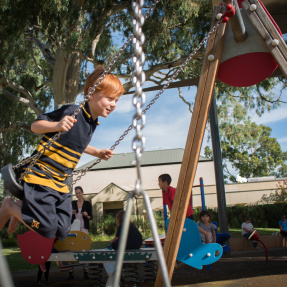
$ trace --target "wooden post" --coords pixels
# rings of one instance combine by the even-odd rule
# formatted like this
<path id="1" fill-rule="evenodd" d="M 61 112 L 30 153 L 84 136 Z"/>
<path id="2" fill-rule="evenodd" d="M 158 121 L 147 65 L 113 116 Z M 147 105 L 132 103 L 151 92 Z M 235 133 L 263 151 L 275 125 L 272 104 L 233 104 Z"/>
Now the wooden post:
<path id="1" fill-rule="evenodd" d="M 241 4 L 244 11 L 254 26 L 254 27 L 262 38 L 267 48 L 270 52 L 276 61 L 284 75 L 287 79 L 287 47 L 285 42 L 275 27 L 267 14 L 260 4 L 257 0 L 246 0 Z M 253 11 L 250 10 L 250 6 L 253 4 L 256 5 L 256 9 Z M 273 44 L 273 40 L 278 40 L 278 45 L 274 46 Z"/>
<path id="2" fill-rule="evenodd" d="M 192 188 L 199 157 L 210 105 L 212 98 L 212 94 L 215 82 L 219 64 L 223 47 L 226 24 L 220 24 L 219 28 L 212 34 L 208 40 L 204 59 L 198 88 L 189 130 L 179 177 L 174 201 L 166 238 L 164 245 L 164 253 L 166 260 L 170 280 L 171 280 L 181 238 L 181 234 L 183 228 Z M 220 12 L 220 8 L 218 5 L 214 10 L 213 18 L 211 28 L 217 21 L 215 17 Z M 159 287 L 163 284 L 161 275 L 159 271 L 155 284 L 155 286 Z M 210 61 L 208 59 L 209 54 L 214 56 L 214 60 Z"/>

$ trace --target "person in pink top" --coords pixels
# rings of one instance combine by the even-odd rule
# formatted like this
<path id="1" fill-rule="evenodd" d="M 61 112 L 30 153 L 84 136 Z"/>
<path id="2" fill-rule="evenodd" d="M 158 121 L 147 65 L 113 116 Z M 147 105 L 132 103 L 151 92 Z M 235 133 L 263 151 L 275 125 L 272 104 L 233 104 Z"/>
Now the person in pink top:
<path id="1" fill-rule="evenodd" d="M 88 230 L 90 229 L 90 221 L 93 217 L 92 212 L 92 206 L 90 202 L 85 200 L 83 195 L 84 193 L 83 188 L 80 186 L 76 186 L 75 189 L 75 194 L 77 198 L 77 200 L 73 200 L 72 203 L 73 214 L 72 217 L 72 223 L 76 221 L 77 219 L 80 223 L 80 231 L 84 232 L 88 234 L 89 234 Z M 89 279 L 88 268 L 88 264 L 84 264 L 84 279 Z M 68 280 L 73 280 L 74 276 L 73 268 L 71 268 L 69 272 L 69 275 Z"/>
<path id="2" fill-rule="evenodd" d="M 168 207 L 171 213 L 176 190 L 174 187 L 170 186 L 172 180 L 170 175 L 168 174 L 161 174 L 158 178 L 158 184 L 160 188 L 162 191 L 163 205 L 168 205 Z M 193 215 L 194 211 L 189 203 L 187 211 L 186 218 L 193 220 Z M 211 242 L 210 241 L 210 233 L 205 231 L 203 228 L 199 227 L 199 231 L 205 236 L 206 242 L 207 243 Z"/>

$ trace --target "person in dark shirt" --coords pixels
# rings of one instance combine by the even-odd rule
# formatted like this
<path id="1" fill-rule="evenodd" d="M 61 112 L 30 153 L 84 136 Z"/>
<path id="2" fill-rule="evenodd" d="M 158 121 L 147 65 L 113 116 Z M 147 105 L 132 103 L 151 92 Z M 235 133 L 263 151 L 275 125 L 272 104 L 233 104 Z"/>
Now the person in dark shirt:
<path id="1" fill-rule="evenodd" d="M 138 249 L 141 247 L 143 239 L 141 234 L 135 225 L 131 222 L 130 223 L 129 230 L 127 239 L 126 248 L 127 249 Z M 117 232 L 115 236 L 110 242 L 113 249 L 117 250 L 119 246 L 119 240 L 121 235 L 121 231 L 122 225 L 124 219 L 125 211 L 121 211 L 116 215 L 117 221 L 117 226 L 118 224 Z"/>
<path id="2" fill-rule="evenodd" d="M 31 125 L 31 130 L 36 133 L 44 135 L 39 145 L 32 155 L 36 155 L 39 151 L 43 151 L 40 157 L 24 176 L 23 181 L 24 194 L 22 204 L 17 204 L 10 198 L 6 198 L 0 209 L 0 232 L 10 217 L 12 217 L 8 232 L 12 233 L 16 229 L 18 220 L 34 231 L 47 238 L 53 239 L 55 236 L 61 240 L 65 239 L 70 230 L 72 214 L 71 195 L 67 186 L 68 175 L 71 175 L 77 164 L 83 152 L 93 156 L 106 160 L 113 156 L 114 152 L 109 149 L 100 149 L 90 146 L 89 143 L 98 124 L 98 117 L 106 117 L 115 110 L 117 101 L 124 92 L 124 88 L 116 75 L 107 73 L 104 78 L 94 92 L 90 94 L 96 82 L 105 70 L 102 68 L 98 68 L 87 77 L 84 88 L 84 96 L 89 95 L 89 99 L 80 110 L 78 105 L 64 105 L 58 110 L 40 115 Z M 51 139 L 60 132 L 64 133 L 51 144 Z M 52 145 L 48 148 L 43 150 L 43 147 L 48 145 L 48 142 Z M 79 108 L 79 114 L 75 113 Z"/>

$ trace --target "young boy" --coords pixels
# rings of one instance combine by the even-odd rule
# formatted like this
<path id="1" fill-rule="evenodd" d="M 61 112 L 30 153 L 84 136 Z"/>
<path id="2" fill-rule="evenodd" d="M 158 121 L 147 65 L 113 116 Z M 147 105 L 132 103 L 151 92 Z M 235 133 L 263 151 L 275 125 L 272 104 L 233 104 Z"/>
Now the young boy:
<path id="1" fill-rule="evenodd" d="M 254 231 L 254 228 L 252 222 L 251 224 L 251 219 L 248 215 L 248 217 L 246 217 L 245 222 L 243 222 L 241 226 L 242 232 L 242 236 L 246 238 L 247 240 Z M 261 249 L 258 246 L 257 241 L 254 241 L 253 239 L 253 247 L 256 249 Z"/>
<path id="2" fill-rule="evenodd" d="M 170 175 L 168 174 L 161 174 L 158 179 L 158 184 L 160 188 L 162 191 L 163 205 L 168 205 L 168 207 L 170 211 L 171 212 L 174 199 L 176 191 L 176 189 L 171 186 L 170 185 L 172 180 Z M 194 212 L 189 203 L 188 207 L 186 217 L 192 220 L 193 220 L 193 214 Z"/>
<path id="3" fill-rule="evenodd" d="M 168 205 L 170 212 L 171 212 L 174 199 L 175 195 L 176 189 L 170 186 L 172 180 L 170 175 L 168 174 L 161 174 L 158 178 L 158 184 L 159 186 L 162 190 L 163 203 L 164 205 Z M 193 215 L 194 211 L 189 203 L 187 211 L 186 218 L 193 220 Z M 205 237 L 207 242 L 211 241 L 210 240 L 210 234 L 200 227 L 199 226 L 199 230 Z"/>
<path id="4" fill-rule="evenodd" d="M 124 89 L 118 78 L 112 74 L 107 74 L 90 98 L 75 118 L 73 117 L 74 111 L 80 106 L 76 105 L 66 105 L 53 112 L 40 115 L 31 125 L 31 130 L 36 133 L 43 134 L 42 140 L 33 155 L 40 151 L 54 135 L 61 131 L 64 132 L 43 154 L 25 177 L 23 181 L 24 187 L 24 199 L 22 205 L 16 203 L 11 199 L 6 199 L 0 209 L 0 231 L 2 229 L 10 217 L 12 217 L 9 228 L 9 233 L 13 232 L 17 225 L 17 221 L 19 220 L 28 227 L 46 238 L 52 238 L 56 237 L 63 240 L 69 232 L 71 224 L 72 211 L 71 198 L 67 184 L 67 175 L 72 173 L 76 166 L 83 152 L 103 159 L 107 160 L 113 155 L 113 151 L 106 149 L 101 150 L 88 145 L 98 124 L 98 117 L 106 117 L 113 111 L 120 96 L 124 93 Z M 84 88 L 84 95 L 87 95 L 104 70 L 101 68 L 95 70 L 87 77 Z"/>

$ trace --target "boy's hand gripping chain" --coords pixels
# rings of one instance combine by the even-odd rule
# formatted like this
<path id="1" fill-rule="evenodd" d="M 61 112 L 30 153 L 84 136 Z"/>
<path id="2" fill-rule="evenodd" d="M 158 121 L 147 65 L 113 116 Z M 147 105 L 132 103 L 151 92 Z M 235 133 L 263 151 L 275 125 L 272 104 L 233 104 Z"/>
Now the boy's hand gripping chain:
<path id="1" fill-rule="evenodd" d="M 5 169 L 5 177 L 2 172 L 3 179 L 7 178 L 11 183 L 16 190 L 21 188 L 20 184 L 22 180 L 31 167 L 35 164 L 38 159 L 44 153 L 45 149 L 49 148 L 54 141 L 60 137 L 63 132 L 60 132 L 59 135 L 57 134 L 47 143 L 39 153 L 31 157 L 26 158 L 16 165 L 12 167 L 14 170 L 29 162 L 33 161 L 26 170 L 25 174 L 23 174 L 19 180 L 19 184 L 15 184 L 15 174 L 11 168 L 11 164 L 6 165 L 1 169 Z M 224 14 L 219 16 L 218 21 L 212 29 L 208 33 L 193 52 L 189 56 L 186 60 L 176 71 L 173 75 L 164 86 L 145 108 L 142 113 L 145 114 L 151 107 L 164 91 L 190 61 L 197 51 L 206 43 L 210 36 L 212 34 L 216 31 L 221 22 L 225 22 L 223 18 Z M 115 57 L 110 63 L 107 68 L 103 73 L 85 98 L 84 102 L 81 103 L 79 109 L 74 112 L 78 114 L 80 110 L 89 99 L 90 96 L 95 90 L 105 76 L 110 70 L 134 36 L 132 33 L 126 42 Z M 74 181 L 72 182 L 70 186 L 74 185 L 81 177 L 85 175 L 87 171 L 90 171 L 96 164 L 100 163 L 101 159 L 99 159 L 91 165 L 79 171 L 75 171 L 67 177 L 73 177 L 74 175 L 78 175 Z M 125 137 L 129 132 L 129 131 L 133 129 L 133 125 L 130 125 L 113 145 L 110 149 L 114 150 Z M 154 9 L 159 0 L 156 0 L 154 4 L 151 6 L 150 10 L 146 13 L 145 18 L 146 20 Z"/>
<path id="2" fill-rule="evenodd" d="M 149 198 L 144 190 L 142 190 L 141 183 L 141 176 L 140 163 L 141 157 L 145 144 L 145 139 L 142 135 L 142 130 L 145 124 L 145 116 L 142 110 L 142 107 L 145 102 L 145 96 L 142 90 L 142 86 L 145 81 L 145 75 L 143 68 L 145 57 L 143 50 L 144 39 L 144 35 L 142 31 L 142 27 L 145 19 L 142 13 L 143 0 L 132 1 L 132 6 L 134 13 L 134 18 L 133 22 L 134 34 L 133 44 L 134 52 L 133 60 L 134 71 L 132 81 L 135 88 L 135 93 L 133 99 L 133 104 L 136 108 L 136 112 L 133 119 L 133 126 L 136 131 L 136 135 L 133 140 L 132 147 L 135 153 L 137 173 L 137 179 L 134 192 L 129 193 L 127 207 L 122 228 L 117 259 L 117 266 L 113 286 L 119 286 L 119 283 L 123 260 L 129 229 L 131 212 L 133 203 L 133 197 L 142 195 L 144 198 L 146 208 L 152 231 L 163 278 L 163 282 L 166 287 L 170 286 L 166 264 L 156 225 Z"/>
<path id="3" fill-rule="evenodd" d="M 38 153 L 33 156 L 28 157 L 24 159 L 14 166 L 10 163 L 3 167 L 1 170 L 2 175 L 12 195 L 16 197 L 21 199 L 23 195 L 23 187 L 21 183 L 24 178 L 29 171 L 35 164 L 40 157 L 44 154 L 45 150 L 49 149 L 54 142 L 64 133 L 63 131 L 56 133 Z M 80 104 L 78 109 L 74 111 L 73 117 L 76 117 L 89 99 L 104 78 L 106 74 L 110 71 L 130 42 L 133 38 L 135 34 L 131 34 L 125 43 L 101 75 L 94 85 L 90 90 L 88 94 Z M 83 176 L 86 172 L 90 170 L 91 166 L 90 168 L 80 171 L 75 172 L 67 176 L 71 177 L 80 173 L 81 172 L 81 176 L 77 177 L 77 179 L 70 185 L 72 185 Z M 145 19 L 149 17 L 151 12 L 155 9 L 155 7 L 159 0 L 156 0 L 150 7 L 149 11 L 145 14 Z M 30 163 L 28 167 L 21 175 L 15 173 L 20 167 L 26 164 L 26 163 Z M 99 163 L 101 160 L 100 158 L 95 164 Z M 111 149 L 113 150 L 116 145 Z"/>
<path id="4" fill-rule="evenodd" d="M 179 66 L 179 67 L 176 71 L 164 86 L 154 97 L 142 112 L 145 116 L 146 113 L 171 83 L 179 74 L 184 68 L 191 60 L 193 57 L 201 48 L 207 41 L 211 35 L 215 32 L 222 21 L 221 17 L 216 24 L 214 26 L 208 33 L 195 49 L 188 57 L 183 64 Z M 81 177 L 85 175 L 87 171 L 90 171 L 93 167 L 99 163 L 100 163 L 101 159 L 98 159 L 98 160 L 89 166 L 84 169 L 78 171 L 74 171 L 72 176 L 74 175 L 78 175 L 76 179 L 73 181 L 71 185 L 75 184 L 77 181 L 81 179 Z M 131 124 L 115 142 L 111 147 L 112 148 L 109 149 L 114 150 L 133 128 L 133 124 Z"/>

